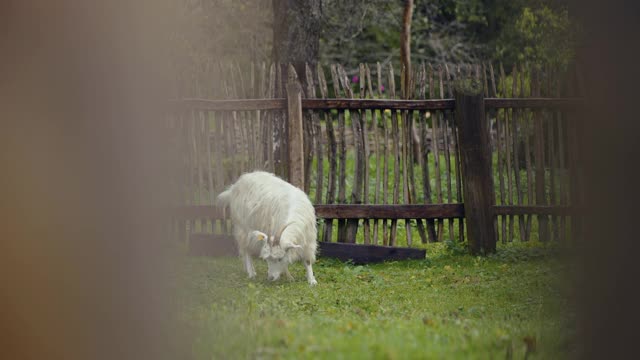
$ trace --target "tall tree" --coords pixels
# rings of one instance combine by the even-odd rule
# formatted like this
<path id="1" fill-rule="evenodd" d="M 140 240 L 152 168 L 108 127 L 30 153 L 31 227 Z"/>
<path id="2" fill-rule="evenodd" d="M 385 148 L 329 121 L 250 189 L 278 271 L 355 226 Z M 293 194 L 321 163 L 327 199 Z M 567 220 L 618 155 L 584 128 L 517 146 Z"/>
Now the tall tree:
<path id="1" fill-rule="evenodd" d="M 305 63 L 315 68 L 319 57 L 319 48 L 321 25 L 321 0 L 272 0 L 273 12 L 273 39 L 272 62 L 281 64 L 280 71 L 281 84 L 286 84 L 287 78 L 287 64 L 292 63 L 298 75 L 298 79 L 303 83 L 303 90 L 306 86 Z M 274 140 L 274 157 L 276 173 L 285 176 L 287 172 L 286 167 L 288 162 L 283 160 L 282 148 L 283 144 L 281 140 L 285 137 L 286 132 L 284 119 L 276 116 L 273 136 Z M 276 85 L 276 96 L 284 96 L 285 89 Z M 310 123 L 306 120 L 305 124 Z"/>
<path id="2" fill-rule="evenodd" d="M 401 63 L 405 70 L 404 73 L 404 79 L 403 98 L 410 98 L 409 90 L 411 74 L 411 26 L 414 4 L 413 0 L 405 0 L 404 5 L 401 36 L 400 47 Z"/>
<path id="3" fill-rule="evenodd" d="M 292 63 L 300 78 L 304 81 L 304 68 L 305 63 L 316 65 L 319 55 L 321 23 L 321 0 L 273 0 L 274 21 L 273 26 L 273 44 L 272 61 L 282 63 Z"/>

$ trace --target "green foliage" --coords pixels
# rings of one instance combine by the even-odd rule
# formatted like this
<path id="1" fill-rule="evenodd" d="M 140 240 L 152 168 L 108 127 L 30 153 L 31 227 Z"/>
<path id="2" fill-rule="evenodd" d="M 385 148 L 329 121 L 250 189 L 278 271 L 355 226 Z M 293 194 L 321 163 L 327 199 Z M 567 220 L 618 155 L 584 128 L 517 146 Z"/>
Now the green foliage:
<path id="1" fill-rule="evenodd" d="M 572 42 L 575 34 L 566 8 L 554 9 L 544 4 L 537 7 L 524 6 L 516 16 L 515 21 L 509 24 L 508 31 L 501 33 L 497 43 L 496 57 L 510 63 L 517 61 L 522 62 L 546 63 L 556 65 L 565 65 L 572 59 L 574 54 Z"/>
<path id="2" fill-rule="evenodd" d="M 266 282 L 264 262 L 256 262 L 258 280 L 248 280 L 238 259 L 187 258 L 178 275 L 175 303 L 179 310 L 180 326 L 175 330 L 189 340 L 194 359 L 241 358 L 316 358 L 321 359 L 358 358 L 502 358 L 510 350 L 515 358 L 560 358 L 568 356 L 574 349 L 575 315 L 566 297 L 565 279 L 560 276 L 572 271 L 571 263 L 562 261 L 556 249 L 534 243 L 499 247 L 496 255 L 485 258 L 454 254 L 443 244 L 432 244 L 428 249 L 428 259 L 359 266 L 321 257 L 314 268 L 319 284 L 311 289 L 304 279 L 304 269 L 299 263 L 290 267 L 295 281 Z M 525 339 L 534 339 L 537 345 L 534 351 Z"/>
<path id="3" fill-rule="evenodd" d="M 444 245 L 445 243 L 446 250 L 450 253 L 454 255 L 461 255 L 468 254 L 469 252 L 466 241 L 465 242 L 461 242 L 449 240 L 445 240 Z"/>
<path id="4" fill-rule="evenodd" d="M 572 48 L 577 26 L 569 17 L 568 7 L 549 0 L 498 0 L 489 2 L 477 0 L 439 0 L 427 2 L 416 1 L 412 25 L 412 58 L 414 62 L 455 63 L 466 63 L 489 60 L 503 63 L 508 67 L 517 62 L 542 62 L 556 64 L 565 64 L 573 58 Z M 399 44 L 402 14 L 402 2 L 373 1 L 361 3 L 325 0 L 325 24 L 321 42 L 321 56 L 323 61 L 343 63 L 347 68 L 355 68 L 359 62 L 391 61 L 399 70 Z"/>

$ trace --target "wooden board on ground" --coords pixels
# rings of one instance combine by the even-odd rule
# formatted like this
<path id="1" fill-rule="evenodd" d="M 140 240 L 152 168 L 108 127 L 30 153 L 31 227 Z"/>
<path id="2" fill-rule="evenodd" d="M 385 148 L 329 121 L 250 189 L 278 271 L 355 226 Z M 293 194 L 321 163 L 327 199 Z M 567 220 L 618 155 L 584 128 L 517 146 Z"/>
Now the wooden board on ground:
<path id="1" fill-rule="evenodd" d="M 388 261 L 416 259 L 424 259 L 426 255 L 426 249 L 421 249 L 407 248 L 372 245 L 365 245 L 345 243 L 340 243 L 318 242 L 319 252 L 319 257 L 324 258 L 334 258 L 343 261 L 351 261 L 355 264 L 364 264 Z M 188 254 L 192 256 L 210 256 L 215 257 L 234 256 L 238 256 L 236 245 L 232 237 L 228 235 L 206 234 L 195 233 L 190 236 L 189 250 Z"/>
<path id="2" fill-rule="evenodd" d="M 361 264 L 376 263 L 386 261 L 417 259 L 425 259 L 426 253 L 425 249 L 406 248 L 374 245 L 365 245 L 345 243 L 318 242 L 319 248 L 319 257 L 324 258 L 334 258 L 343 261 L 350 261 L 356 264 Z"/>

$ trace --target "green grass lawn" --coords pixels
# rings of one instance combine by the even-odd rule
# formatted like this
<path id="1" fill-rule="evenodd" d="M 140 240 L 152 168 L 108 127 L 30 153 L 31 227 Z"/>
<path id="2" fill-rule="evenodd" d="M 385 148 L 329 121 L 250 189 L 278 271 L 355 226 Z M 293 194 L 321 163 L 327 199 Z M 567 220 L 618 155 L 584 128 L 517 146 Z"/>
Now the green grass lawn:
<path id="1" fill-rule="evenodd" d="M 180 327 L 191 345 L 191 350 L 195 359 L 311 358 L 328 359 L 439 359 L 450 358 L 471 359 L 533 358 L 546 359 L 566 358 L 574 349 L 573 336 L 575 327 L 574 312 L 567 299 L 569 292 L 563 275 L 572 272 L 564 250 L 532 242 L 500 245 L 497 254 L 484 258 L 461 254 L 442 243 L 428 244 L 427 259 L 359 266 L 321 258 L 314 267 L 319 286 L 308 287 L 301 263 L 290 267 L 296 281 L 266 282 L 266 263 L 255 260 L 258 276 L 256 280 L 248 280 L 238 258 L 185 258 L 179 272 L 180 287 L 175 299 L 180 311 Z"/>

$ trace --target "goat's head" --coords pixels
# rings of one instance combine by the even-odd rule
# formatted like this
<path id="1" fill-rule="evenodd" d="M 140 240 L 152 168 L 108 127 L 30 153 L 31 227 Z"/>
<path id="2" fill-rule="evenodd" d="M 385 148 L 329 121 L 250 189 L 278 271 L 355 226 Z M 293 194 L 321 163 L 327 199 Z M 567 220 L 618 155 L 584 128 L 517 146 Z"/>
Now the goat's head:
<path id="1" fill-rule="evenodd" d="M 251 235 L 255 240 L 264 241 L 264 244 L 261 249 L 260 253 L 260 257 L 266 261 L 268 265 L 268 279 L 273 281 L 277 280 L 286 269 L 291 262 L 291 258 L 289 252 L 292 249 L 297 249 L 302 247 L 294 243 L 289 240 L 285 241 L 281 241 L 281 237 L 284 231 L 292 223 L 288 223 L 280 228 L 278 232 L 270 236 L 260 231 L 253 231 Z"/>

